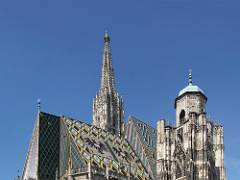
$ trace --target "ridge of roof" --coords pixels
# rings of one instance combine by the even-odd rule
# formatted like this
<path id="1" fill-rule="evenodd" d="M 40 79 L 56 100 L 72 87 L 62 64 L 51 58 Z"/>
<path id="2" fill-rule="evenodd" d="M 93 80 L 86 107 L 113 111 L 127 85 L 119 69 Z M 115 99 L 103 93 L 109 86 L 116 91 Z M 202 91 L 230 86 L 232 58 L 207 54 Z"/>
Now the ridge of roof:
<path id="1" fill-rule="evenodd" d="M 139 119 L 135 116 L 131 115 L 128 117 L 128 121 L 130 119 L 134 119 L 134 120 L 143 124 L 151 128 L 152 129 L 156 130 L 157 129 L 153 127 L 142 120 Z"/>

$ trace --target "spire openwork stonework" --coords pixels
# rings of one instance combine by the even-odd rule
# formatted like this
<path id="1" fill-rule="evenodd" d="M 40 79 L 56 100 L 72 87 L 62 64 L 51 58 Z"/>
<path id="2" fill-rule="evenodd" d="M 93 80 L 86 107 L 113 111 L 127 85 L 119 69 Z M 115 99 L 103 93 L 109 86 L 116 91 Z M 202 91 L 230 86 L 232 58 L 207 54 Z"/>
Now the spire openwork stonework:
<path id="1" fill-rule="evenodd" d="M 103 61 L 102 66 L 102 70 L 101 83 L 100 88 L 97 94 L 94 98 L 93 103 L 93 125 L 108 131 L 116 135 L 121 135 L 123 127 L 124 120 L 123 101 L 122 97 L 118 95 L 116 91 L 114 73 L 112 62 L 112 57 L 110 43 L 110 38 L 107 32 L 105 32 L 104 38 Z"/>
<path id="2" fill-rule="evenodd" d="M 103 89 L 107 88 L 109 92 L 114 92 L 115 90 L 115 85 L 114 72 L 112 64 L 112 58 L 110 44 L 110 38 L 107 32 L 105 32 L 104 38 L 104 42 L 103 59 L 102 70 L 101 85 L 101 89 Z"/>

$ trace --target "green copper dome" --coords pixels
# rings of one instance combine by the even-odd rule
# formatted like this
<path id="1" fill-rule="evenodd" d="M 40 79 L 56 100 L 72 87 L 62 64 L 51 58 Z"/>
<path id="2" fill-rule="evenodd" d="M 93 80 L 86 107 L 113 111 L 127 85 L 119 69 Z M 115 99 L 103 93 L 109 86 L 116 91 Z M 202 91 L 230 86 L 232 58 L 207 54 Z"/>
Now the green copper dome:
<path id="1" fill-rule="evenodd" d="M 188 86 L 187 86 L 179 92 L 178 96 L 180 96 L 188 92 L 197 92 L 195 93 L 199 92 L 203 94 L 205 97 L 204 91 L 196 85 L 193 85 L 192 82 L 192 74 L 190 70 L 189 75 L 189 82 Z"/>
<path id="2" fill-rule="evenodd" d="M 200 93 L 204 94 L 204 91 L 202 89 L 195 85 L 190 84 L 187 86 L 179 92 L 178 96 L 180 96 L 187 92 L 202 92 Z"/>

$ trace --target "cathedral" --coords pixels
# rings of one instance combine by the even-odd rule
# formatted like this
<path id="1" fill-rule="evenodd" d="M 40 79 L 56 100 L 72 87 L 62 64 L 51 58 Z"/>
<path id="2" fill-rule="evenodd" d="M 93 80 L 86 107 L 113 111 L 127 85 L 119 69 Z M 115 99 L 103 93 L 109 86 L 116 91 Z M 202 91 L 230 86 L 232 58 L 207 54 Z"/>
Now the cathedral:
<path id="1" fill-rule="evenodd" d="M 205 106 L 208 98 L 202 89 L 193 84 L 191 71 L 189 74 L 188 85 L 180 91 L 175 100 L 176 122 L 174 126 L 167 123 L 163 118 L 156 122 L 156 128 L 152 127 L 145 122 L 133 116 L 129 116 L 128 121 L 125 123 L 123 97 L 118 94 L 116 89 L 109 35 L 105 32 L 104 41 L 102 72 L 100 87 L 96 95 L 93 99 L 93 120 L 91 124 L 66 116 L 59 116 L 41 111 L 39 102 L 38 107 L 38 111 L 30 143 L 23 170 L 21 180 L 102 180 L 107 179 L 118 180 L 226 180 L 226 176 L 224 164 L 224 157 L 223 126 L 213 122 L 208 118 Z"/>

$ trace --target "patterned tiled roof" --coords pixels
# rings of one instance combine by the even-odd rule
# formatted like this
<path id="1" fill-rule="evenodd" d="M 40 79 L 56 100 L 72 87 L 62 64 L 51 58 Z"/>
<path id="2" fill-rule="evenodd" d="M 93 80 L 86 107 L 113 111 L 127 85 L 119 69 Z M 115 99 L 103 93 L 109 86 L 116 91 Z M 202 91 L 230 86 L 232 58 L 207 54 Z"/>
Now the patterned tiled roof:
<path id="1" fill-rule="evenodd" d="M 117 179 L 127 179 L 130 177 L 137 180 L 152 180 L 143 164 L 127 140 L 99 128 L 65 116 L 56 116 L 46 113 L 40 112 L 37 117 L 35 126 L 27 157 L 23 174 L 23 179 L 31 179 L 38 178 L 46 180 L 61 178 L 65 178 L 70 174 L 73 176 L 79 174 L 87 174 L 90 172 L 94 175 L 106 177 L 106 176 Z"/>
<path id="2" fill-rule="evenodd" d="M 151 176 L 151 177 L 155 177 L 156 173 L 156 137 L 157 137 L 156 133 L 156 129 L 150 126 L 142 121 L 138 119 L 133 116 L 130 116 L 128 122 L 126 134 L 125 136 L 126 138 L 134 149 L 135 151 L 141 159 L 141 160 Z"/>
<path id="3" fill-rule="evenodd" d="M 137 155 L 126 140 L 119 137 L 108 132 L 104 130 L 73 119 L 66 117 L 61 117 L 68 131 L 69 137 L 76 146 L 80 159 L 82 159 L 78 161 L 84 161 L 87 165 L 91 160 L 91 164 L 99 170 L 97 171 L 105 173 L 107 168 L 110 173 L 115 174 L 115 176 L 127 176 L 131 175 L 137 179 L 146 180 L 150 178 L 147 172 L 142 163 L 139 159 Z"/>

